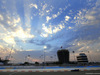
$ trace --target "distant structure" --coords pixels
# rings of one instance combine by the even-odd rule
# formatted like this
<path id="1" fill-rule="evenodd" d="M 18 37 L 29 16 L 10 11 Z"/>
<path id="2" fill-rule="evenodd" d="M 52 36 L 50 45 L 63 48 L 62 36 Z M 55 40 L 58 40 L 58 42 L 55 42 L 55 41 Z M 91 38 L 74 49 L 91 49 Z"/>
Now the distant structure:
<path id="1" fill-rule="evenodd" d="M 69 51 L 65 49 L 62 49 L 57 51 L 58 59 L 60 63 L 69 63 Z"/>
<path id="2" fill-rule="evenodd" d="M 80 53 L 78 57 L 77 55 L 77 60 L 79 64 L 87 64 L 88 63 L 88 59 L 86 55 L 84 54 L 86 53 Z"/>

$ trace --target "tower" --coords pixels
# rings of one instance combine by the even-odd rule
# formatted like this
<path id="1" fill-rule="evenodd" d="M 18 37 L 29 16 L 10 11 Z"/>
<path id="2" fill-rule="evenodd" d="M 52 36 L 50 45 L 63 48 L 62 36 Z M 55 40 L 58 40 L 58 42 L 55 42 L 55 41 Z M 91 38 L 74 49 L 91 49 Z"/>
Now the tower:
<path id="1" fill-rule="evenodd" d="M 69 51 L 65 49 L 62 49 L 57 51 L 58 59 L 60 63 L 69 63 Z"/>
<path id="2" fill-rule="evenodd" d="M 77 59 L 78 63 L 79 64 L 83 65 L 88 64 L 88 59 L 85 53 L 80 53 L 78 57 L 77 55 Z"/>

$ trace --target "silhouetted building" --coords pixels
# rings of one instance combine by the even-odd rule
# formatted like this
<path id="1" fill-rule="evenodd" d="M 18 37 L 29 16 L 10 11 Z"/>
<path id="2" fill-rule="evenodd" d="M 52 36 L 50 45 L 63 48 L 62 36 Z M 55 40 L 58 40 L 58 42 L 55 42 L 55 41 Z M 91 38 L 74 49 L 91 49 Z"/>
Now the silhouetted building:
<path id="1" fill-rule="evenodd" d="M 58 59 L 60 63 L 69 63 L 69 51 L 65 49 L 61 49 L 63 50 L 58 50 L 57 55 L 58 55 Z"/>
<path id="2" fill-rule="evenodd" d="M 82 64 L 87 63 L 88 63 L 88 59 L 86 55 L 84 54 L 86 53 L 80 53 L 78 57 L 77 55 L 77 59 L 78 63 L 84 63 Z"/>

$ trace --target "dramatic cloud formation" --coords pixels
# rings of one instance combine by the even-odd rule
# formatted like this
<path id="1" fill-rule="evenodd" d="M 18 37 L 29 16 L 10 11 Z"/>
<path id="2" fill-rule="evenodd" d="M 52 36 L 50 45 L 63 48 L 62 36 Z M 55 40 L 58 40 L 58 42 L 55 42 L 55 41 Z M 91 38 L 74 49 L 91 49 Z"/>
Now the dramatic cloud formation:
<path id="1" fill-rule="evenodd" d="M 13 57 L 11 60 L 12 60 L 15 62 L 24 62 L 29 60 L 31 62 L 37 62 L 35 61 L 43 62 L 43 55 L 44 49 L 45 47 L 46 56 L 46 60 L 49 61 L 50 61 L 52 56 L 53 60 L 54 60 L 58 61 L 56 52 L 60 49 L 61 45 L 64 49 L 68 49 L 70 52 L 70 61 L 72 61 L 74 60 L 72 51 L 76 51 L 75 52 L 76 57 L 82 51 L 86 53 L 89 59 L 89 61 L 96 61 L 100 61 L 99 57 L 100 57 L 100 10 L 100 0 L 86 0 L 82 1 L 80 0 L 76 1 L 70 0 L 59 0 L 61 1 L 55 0 L 48 0 L 50 1 L 44 0 L 38 0 L 40 1 L 34 0 L 35 1 L 31 0 L 27 1 L 28 0 L 10 0 L 8 1 L 4 0 L 0 0 L 0 57 L 6 58 L 10 53 L 11 51 Z M 89 58 L 90 54 L 91 55 L 92 60 Z M 30 55 L 30 57 L 28 57 L 26 56 Z M 11 48 L 12 49 L 12 53 L 11 50 Z M 88 52 L 89 50 L 89 54 Z"/>

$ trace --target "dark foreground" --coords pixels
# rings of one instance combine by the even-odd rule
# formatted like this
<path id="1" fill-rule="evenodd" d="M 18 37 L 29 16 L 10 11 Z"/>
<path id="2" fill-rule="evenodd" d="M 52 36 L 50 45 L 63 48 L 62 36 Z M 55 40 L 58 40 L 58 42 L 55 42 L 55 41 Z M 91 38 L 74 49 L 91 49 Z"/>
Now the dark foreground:
<path id="1" fill-rule="evenodd" d="M 70 72 L 0 72 L 0 75 L 100 75 L 100 70 L 96 71 L 85 71 L 73 72 L 68 71 Z"/>

